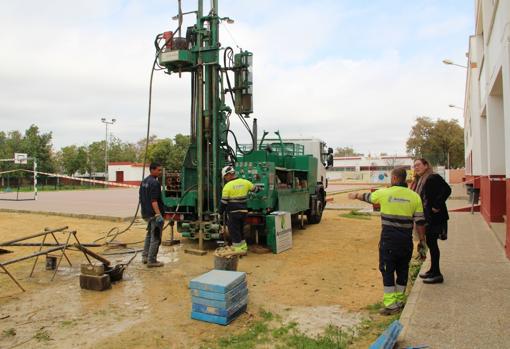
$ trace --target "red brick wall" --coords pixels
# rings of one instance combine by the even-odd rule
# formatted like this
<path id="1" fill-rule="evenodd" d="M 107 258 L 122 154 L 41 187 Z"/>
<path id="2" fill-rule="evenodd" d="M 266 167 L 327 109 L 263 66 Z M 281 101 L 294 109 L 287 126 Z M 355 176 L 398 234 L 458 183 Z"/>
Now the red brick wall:
<path id="1" fill-rule="evenodd" d="M 510 179 L 507 179 L 506 182 L 506 223 L 507 231 L 505 248 L 507 257 L 510 259 L 510 224 L 509 220 L 510 214 Z"/>
<path id="2" fill-rule="evenodd" d="M 464 181 L 465 175 L 465 170 L 463 169 L 450 169 L 452 170 L 447 170 L 449 174 L 449 184 L 456 184 L 461 183 Z"/>
<path id="3" fill-rule="evenodd" d="M 481 189 L 480 193 L 481 209 L 482 215 L 487 222 L 505 222 L 503 217 L 506 213 L 506 181 L 500 180 L 505 176 L 483 176 L 481 179 Z"/>

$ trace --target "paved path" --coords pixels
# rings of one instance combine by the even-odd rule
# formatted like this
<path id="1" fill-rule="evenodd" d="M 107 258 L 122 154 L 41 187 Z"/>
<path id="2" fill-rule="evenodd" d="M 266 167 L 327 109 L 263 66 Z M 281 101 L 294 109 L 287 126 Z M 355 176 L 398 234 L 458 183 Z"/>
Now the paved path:
<path id="1" fill-rule="evenodd" d="M 100 189 L 94 190 L 89 190 L 60 191 L 56 192 L 38 192 L 38 201 L 4 201 L 0 200 L 0 210 L 10 210 L 34 212 L 43 212 L 68 215 L 72 216 L 96 218 L 112 218 L 126 219 L 132 217 L 136 208 L 138 197 L 138 189 Z M 0 198 L 15 198 L 16 193 L 1 193 Z M 33 196 L 33 193 L 23 193 L 27 197 Z"/>
<path id="2" fill-rule="evenodd" d="M 451 213 L 449 239 L 445 242 L 440 242 L 441 254 L 441 267 L 445 280 L 445 284 L 427 285 L 417 279 L 401 317 L 404 328 L 399 341 L 399 347 L 427 345 L 434 349 L 447 348 L 460 348 L 464 349 L 479 348 L 510 348 L 510 274 L 510 261 L 505 257 L 504 250 L 500 243 L 479 214 L 472 215 L 468 213 Z M 421 270 L 428 270 L 429 266 L 427 261 Z"/>

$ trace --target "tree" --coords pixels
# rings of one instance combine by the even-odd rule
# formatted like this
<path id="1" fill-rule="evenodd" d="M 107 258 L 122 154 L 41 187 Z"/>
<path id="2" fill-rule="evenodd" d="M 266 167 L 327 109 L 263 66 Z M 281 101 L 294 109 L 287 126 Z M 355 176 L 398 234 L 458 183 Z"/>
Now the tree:
<path id="1" fill-rule="evenodd" d="M 113 137 L 110 142 L 108 148 L 108 157 L 109 161 L 126 161 L 135 162 L 137 159 L 137 152 L 136 145 L 132 143 L 126 142 L 122 142 L 119 138 Z"/>
<path id="2" fill-rule="evenodd" d="M 424 117 L 419 117 L 411 130 L 410 135 L 406 143 L 407 151 L 410 155 L 416 158 L 426 158 L 433 166 L 442 165 L 448 168 L 454 167 L 455 168 L 464 166 L 464 135 L 463 128 L 458 124 L 457 120 L 447 120 L 439 119 L 433 122 L 430 118 Z"/>
<path id="3" fill-rule="evenodd" d="M 422 157 L 428 158 L 432 161 L 434 154 L 432 147 L 429 141 L 432 131 L 434 127 L 434 122 L 430 118 L 426 117 L 417 117 L 415 125 L 411 128 L 410 136 L 407 141 L 406 145 L 408 153 L 415 158 Z"/>
<path id="4" fill-rule="evenodd" d="M 72 176 L 74 174 L 83 166 L 80 162 L 80 157 L 83 156 L 83 151 L 80 152 L 79 148 L 75 145 L 70 145 L 72 146 L 67 146 L 62 148 L 58 156 L 59 156 L 61 168 L 65 174 Z"/>
<path id="5" fill-rule="evenodd" d="M 435 152 L 438 164 L 442 164 L 449 168 L 458 168 L 464 166 L 464 133 L 463 128 L 459 125 L 457 120 L 443 120 L 439 119 L 436 123 L 430 138 L 430 142 Z"/>
<path id="6" fill-rule="evenodd" d="M 55 164 L 52 149 L 52 133 L 40 133 L 39 129 L 36 125 L 32 125 L 22 134 L 20 131 L 0 132 L 0 158 L 8 159 L 12 159 L 15 153 L 27 153 L 29 157 L 34 157 L 37 159 L 38 169 L 44 172 L 52 172 L 55 168 Z M 0 169 L 8 169 L 15 168 L 15 164 L 6 162 L 7 163 L 0 163 Z"/>
<path id="7" fill-rule="evenodd" d="M 88 145 L 88 173 L 92 175 L 97 172 L 105 172 L 105 140 L 101 141 L 97 141 L 92 143 Z"/>
<path id="8" fill-rule="evenodd" d="M 31 157 L 35 157 L 37 159 L 38 169 L 44 172 L 50 172 L 54 171 L 54 165 L 52 153 L 52 133 L 40 133 L 38 126 L 32 124 L 25 132 L 21 145 L 22 150 Z"/>
<path id="9" fill-rule="evenodd" d="M 145 151 L 146 147 L 146 138 L 142 138 L 144 139 L 139 140 L 135 145 L 137 156 L 137 161 L 139 162 L 143 162 L 144 160 Z M 153 135 L 149 137 L 149 146 L 157 141 L 157 135 Z"/>
<path id="10" fill-rule="evenodd" d="M 364 155 L 356 152 L 355 152 L 353 148 L 347 146 L 345 147 L 337 147 L 335 150 L 334 156 L 342 157 L 355 156 L 360 156 Z"/>
<path id="11" fill-rule="evenodd" d="M 168 138 L 156 140 L 149 145 L 148 154 L 148 160 L 151 162 L 157 162 L 162 164 L 167 170 L 180 170 L 189 145 L 190 140 L 189 136 L 178 134 L 172 139 Z"/>

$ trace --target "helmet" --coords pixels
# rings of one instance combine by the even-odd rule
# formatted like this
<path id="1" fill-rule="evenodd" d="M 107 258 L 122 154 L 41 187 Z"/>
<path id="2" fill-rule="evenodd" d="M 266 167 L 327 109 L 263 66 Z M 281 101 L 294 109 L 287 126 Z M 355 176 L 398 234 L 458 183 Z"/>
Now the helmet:
<path id="1" fill-rule="evenodd" d="M 222 170 L 222 177 L 223 177 L 230 173 L 231 174 L 235 174 L 235 169 L 231 166 L 225 166 Z"/>

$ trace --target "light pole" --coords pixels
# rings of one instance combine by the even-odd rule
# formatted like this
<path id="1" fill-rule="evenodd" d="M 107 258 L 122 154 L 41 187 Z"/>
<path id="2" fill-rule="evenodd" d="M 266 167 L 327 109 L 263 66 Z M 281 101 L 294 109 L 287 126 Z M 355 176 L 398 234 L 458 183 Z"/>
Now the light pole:
<path id="1" fill-rule="evenodd" d="M 448 59 L 444 59 L 442 62 L 447 65 L 452 65 L 467 69 L 467 66 L 455 63 L 452 60 Z"/>
<path id="2" fill-rule="evenodd" d="M 107 120 L 106 118 L 101 118 L 101 122 L 105 124 L 105 166 L 104 171 L 105 177 L 105 181 L 108 182 L 108 133 L 108 125 L 113 125 L 116 121 L 116 119 Z M 106 183 L 105 186 L 107 186 Z"/>
<path id="3" fill-rule="evenodd" d="M 451 104 L 447 105 L 451 108 L 455 108 L 457 109 L 464 110 L 464 108 L 458 106 L 453 104 Z"/>

